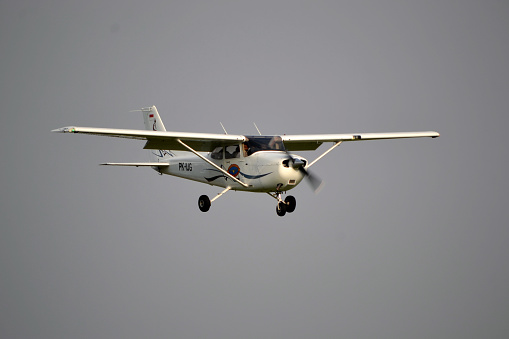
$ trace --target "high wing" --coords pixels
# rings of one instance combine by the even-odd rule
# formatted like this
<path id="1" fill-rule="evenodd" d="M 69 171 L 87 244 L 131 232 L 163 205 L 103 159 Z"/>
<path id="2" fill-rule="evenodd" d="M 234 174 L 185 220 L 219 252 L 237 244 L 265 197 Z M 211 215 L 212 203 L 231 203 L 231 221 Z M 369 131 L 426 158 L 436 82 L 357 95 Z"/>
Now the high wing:
<path id="1" fill-rule="evenodd" d="M 182 145 L 179 140 L 191 147 L 198 152 L 209 152 L 220 146 L 236 145 L 246 139 L 243 135 L 196 133 L 173 132 L 165 131 L 137 130 L 84 127 L 70 126 L 53 130 L 52 132 L 67 133 L 77 133 L 113 137 L 134 139 L 147 141 L 144 147 L 146 149 L 166 149 L 188 151 L 189 149 Z"/>
<path id="2" fill-rule="evenodd" d="M 404 132 L 382 133 L 365 133 L 343 134 L 327 134 L 305 135 L 285 135 L 281 136 L 287 151 L 309 151 L 316 150 L 322 143 L 329 142 L 333 142 L 335 143 L 347 141 L 373 140 L 384 139 L 412 138 L 429 137 L 435 138 L 440 136 L 439 132 L 431 131 L 427 131 L 425 132 Z"/>

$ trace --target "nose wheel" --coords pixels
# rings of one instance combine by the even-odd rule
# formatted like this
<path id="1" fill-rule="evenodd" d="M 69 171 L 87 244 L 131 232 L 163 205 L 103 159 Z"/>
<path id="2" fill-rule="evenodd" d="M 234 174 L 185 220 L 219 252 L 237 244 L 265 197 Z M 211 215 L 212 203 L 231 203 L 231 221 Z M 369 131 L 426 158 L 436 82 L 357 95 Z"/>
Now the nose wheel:
<path id="1" fill-rule="evenodd" d="M 276 212 L 278 216 L 284 216 L 287 212 L 290 213 L 294 212 L 294 211 L 296 207 L 296 198 L 290 195 L 286 197 L 284 201 L 283 201 L 281 197 L 281 193 L 278 192 L 275 196 L 272 196 L 278 200 L 278 202 L 276 208 Z"/>
<path id="2" fill-rule="evenodd" d="M 285 215 L 287 211 L 287 207 L 285 203 L 286 202 L 281 201 L 280 203 L 279 201 L 276 207 L 276 211 L 277 215 L 282 217 L 283 216 Z"/>
<path id="3" fill-rule="evenodd" d="M 293 196 L 289 195 L 290 196 L 287 196 L 285 200 L 287 212 L 290 213 L 294 212 L 294 211 L 296 207 L 296 200 Z"/>

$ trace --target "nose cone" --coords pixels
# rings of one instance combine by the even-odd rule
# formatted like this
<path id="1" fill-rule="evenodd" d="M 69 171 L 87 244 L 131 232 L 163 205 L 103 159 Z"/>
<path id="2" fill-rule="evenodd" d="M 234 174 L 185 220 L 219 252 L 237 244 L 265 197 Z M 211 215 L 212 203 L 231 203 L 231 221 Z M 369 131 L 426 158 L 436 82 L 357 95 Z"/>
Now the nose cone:
<path id="1" fill-rule="evenodd" d="M 290 161 L 291 165 L 294 169 L 299 169 L 301 167 L 305 166 L 306 163 L 307 162 L 299 158 L 294 158 L 293 161 Z"/>
<path id="2" fill-rule="evenodd" d="M 281 190 L 289 190 L 297 186 L 305 177 L 305 173 L 301 169 L 308 163 L 304 158 L 292 156 L 293 160 L 286 158 L 282 161 L 279 167 L 279 171 L 280 181 L 283 185 Z"/>

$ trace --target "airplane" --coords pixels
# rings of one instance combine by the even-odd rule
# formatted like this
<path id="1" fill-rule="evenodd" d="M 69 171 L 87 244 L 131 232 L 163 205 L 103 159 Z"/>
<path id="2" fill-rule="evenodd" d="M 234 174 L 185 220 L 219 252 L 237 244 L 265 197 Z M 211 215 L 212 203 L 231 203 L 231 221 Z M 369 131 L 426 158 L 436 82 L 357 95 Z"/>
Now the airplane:
<path id="1" fill-rule="evenodd" d="M 115 163 L 109 162 L 100 165 L 115 166 L 150 167 L 160 174 L 165 174 L 224 188 L 212 200 L 206 195 L 201 195 L 198 200 L 198 207 L 203 212 L 207 212 L 214 201 L 230 190 L 266 193 L 276 200 L 276 212 L 279 217 L 294 212 L 296 205 L 296 198 L 288 194 L 284 200 L 281 196 L 307 179 L 315 193 L 322 187 L 323 181 L 309 172 L 309 168 L 342 143 L 348 141 L 428 137 L 435 138 L 441 135 L 436 131 L 415 132 L 332 134 L 296 135 L 263 135 L 258 131 L 259 135 L 240 135 L 226 134 L 219 134 L 176 132 L 167 131 L 155 106 L 141 109 L 146 130 L 98 128 L 70 126 L 52 130 L 52 132 L 85 134 L 142 140 L 146 141 L 144 148 L 150 150 L 150 162 Z M 332 143 L 332 146 L 311 162 L 302 157 L 290 152 L 315 150 L 324 143 Z"/>

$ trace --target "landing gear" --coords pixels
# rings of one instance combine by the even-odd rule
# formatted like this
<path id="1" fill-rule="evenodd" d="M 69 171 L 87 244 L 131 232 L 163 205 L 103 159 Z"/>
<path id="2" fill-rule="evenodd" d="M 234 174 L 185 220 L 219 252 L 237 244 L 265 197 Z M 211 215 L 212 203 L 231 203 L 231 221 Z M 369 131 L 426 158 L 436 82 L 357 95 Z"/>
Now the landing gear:
<path id="1" fill-rule="evenodd" d="M 296 206 L 296 200 L 293 196 L 289 195 L 290 196 L 287 196 L 285 200 L 286 206 L 286 210 L 288 213 L 292 213 L 295 210 Z"/>
<path id="2" fill-rule="evenodd" d="M 292 196 L 291 195 L 287 196 L 285 200 L 282 200 L 281 193 L 282 192 L 276 192 L 275 194 L 269 193 L 267 193 L 278 201 L 276 208 L 276 212 L 278 216 L 284 216 L 287 212 L 290 213 L 294 212 L 294 211 L 296 207 L 296 199 Z"/>
<path id="3" fill-rule="evenodd" d="M 211 202 L 207 195 L 202 195 L 199 197 L 198 204 L 199 208 L 202 212 L 206 212 L 210 209 L 211 203 Z"/>
<path id="4" fill-rule="evenodd" d="M 275 193 L 266 193 L 277 200 L 276 212 L 278 216 L 283 216 L 287 213 L 291 213 L 295 211 L 296 205 L 296 200 L 294 196 L 289 195 L 283 200 L 281 191 L 276 191 Z M 231 187 L 226 187 L 222 192 L 216 195 L 213 199 L 209 199 L 208 195 L 201 195 L 198 200 L 198 206 L 201 212 L 208 212 L 213 202 L 225 193 L 231 189 Z"/>
<path id="5" fill-rule="evenodd" d="M 276 207 L 276 211 L 277 215 L 282 217 L 283 216 L 286 214 L 287 210 L 287 206 L 284 201 L 279 201 Z"/>
<path id="6" fill-rule="evenodd" d="M 231 190 L 231 187 L 227 186 L 222 192 L 218 194 L 217 194 L 211 201 L 207 195 L 202 195 L 199 197 L 198 204 L 199 208 L 202 212 L 206 212 L 210 209 L 211 205 L 212 201 L 213 202 L 225 193 L 230 190 Z"/>

